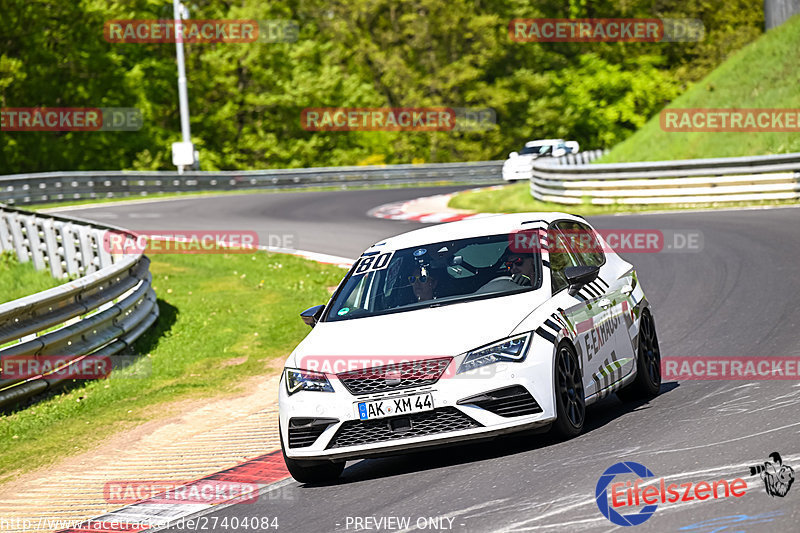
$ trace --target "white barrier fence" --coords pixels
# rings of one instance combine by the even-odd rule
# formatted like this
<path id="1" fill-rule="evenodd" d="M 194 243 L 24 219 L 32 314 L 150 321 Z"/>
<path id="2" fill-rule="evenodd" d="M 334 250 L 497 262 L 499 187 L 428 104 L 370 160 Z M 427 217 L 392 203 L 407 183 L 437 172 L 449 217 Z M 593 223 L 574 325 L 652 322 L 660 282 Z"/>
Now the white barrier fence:
<path id="1" fill-rule="evenodd" d="M 158 309 L 149 271 L 149 259 L 140 252 L 124 253 L 111 253 L 105 242 L 106 231 L 125 232 L 121 229 L 60 216 L 45 216 L 0 205 L 0 251 L 15 253 L 19 262 L 32 262 L 37 269 L 48 269 L 55 278 L 78 278 L 57 287 L 26 297 L 0 304 L 0 362 L 4 369 L 19 363 L 56 356 L 67 364 L 77 363 L 88 357 L 110 356 L 126 349 L 156 321 Z M 15 404 L 28 397 L 45 391 L 68 378 L 57 368 L 40 375 L 0 375 L 0 407 Z"/>
<path id="2" fill-rule="evenodd" d="M 782 155 L 612 164 L 569 164 L 567 160 L 553 159 L 534 162 L 530 186 L 531 195 L 540 200 L 566 204 L 576 204 L 587 202 L 598 205 L 623 204 L 695 204 L 768 200 L 792 200 L 800 198 L 800 153 Z"/>

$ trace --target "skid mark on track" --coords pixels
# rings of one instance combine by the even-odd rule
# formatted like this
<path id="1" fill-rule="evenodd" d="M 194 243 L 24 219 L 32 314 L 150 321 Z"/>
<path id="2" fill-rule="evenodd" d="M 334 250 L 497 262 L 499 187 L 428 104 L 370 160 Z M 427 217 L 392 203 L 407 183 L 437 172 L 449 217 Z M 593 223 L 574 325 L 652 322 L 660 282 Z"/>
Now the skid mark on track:
<path id="1" fill-rule="evenodd" d="M 744 440 L 791 428 L 800 426 L 800 422 L 793 423 L 743 436 L 715 442 L 681 448 L 648 451 L 645 453 L 653 455 L 672 453 L 676 453 L 706 448 L 727 444 Z"/>

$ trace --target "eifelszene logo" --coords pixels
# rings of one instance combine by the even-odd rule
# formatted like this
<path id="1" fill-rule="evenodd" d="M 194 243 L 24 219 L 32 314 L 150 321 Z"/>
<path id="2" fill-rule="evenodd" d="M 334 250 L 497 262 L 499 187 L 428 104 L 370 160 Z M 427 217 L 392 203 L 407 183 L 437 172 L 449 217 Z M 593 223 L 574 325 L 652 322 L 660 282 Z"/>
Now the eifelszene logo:
<path id="1" fill-rule="evenodd" d="M 596 486 L 596 502 L 602 514 L 616 525 L 629 526 L 641 524 L 650 518 L 656 510 L 658 506 L 654 504 L 646 506 L 636 513 L 622 515 L 614 509 L 615 499 L 611 499 L 611 505 L 609 505 L 609 499 L 607 490 L 609 485 L 617 475 L 632 473 L 641 478 L 655 477 L 653 473 L 643 465 L 635 462 L 620 462 L 609 467 L 601 476 Z M 636 486 L 638 492 L 638 480 Z"/>
<path id="2" fill-rule="evenodd" d="M 718 499 L 731 497 L 740 498 L 746 494 L 747 482 L 740 477 L 730 481 L 723 479 L 719 480 L 668 484 L 665 478 L 658 478 L 644 465 L 634 462 L 620 462 L 611 466 L 601 475 L 596 486 L 596 502 L 601 513 L 613 523 L 622 526 L 630 526 L 642 524 L 650 518 L 658 508 L 658 504 L 692 502 L 697 500 Z M 622 515 L 619 511 L 626 507 L 636 507 L 644 505 L 636 512 Z M 612 482 L 618 476 L 629 476 L 634 475 L 634 480 Z M 645 482 L 646 478 L 656 478 Z"/>
<path id="3" fill-rule="evenodd" d="M 750 467 L 750 476 L 760 475 L 765 485 L 765 489 L 766 493 L 773 497 L 775 496 L 784 497 L 788 492 L 795 478 L 793 469 L 789 466 L 783 464 L 781 456 L 778 452 L 773 452 L 768 457 L 772 460 L 761 464 Z"/>

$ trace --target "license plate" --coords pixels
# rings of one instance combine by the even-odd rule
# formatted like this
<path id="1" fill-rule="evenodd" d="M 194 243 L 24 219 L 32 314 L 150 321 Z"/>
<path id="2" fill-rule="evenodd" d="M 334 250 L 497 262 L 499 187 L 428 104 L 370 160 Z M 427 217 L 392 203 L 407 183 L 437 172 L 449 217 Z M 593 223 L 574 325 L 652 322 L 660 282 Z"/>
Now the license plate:
<path id="1" fill-rule="evenodd" d="M 421 394 L 367 402 L 360 402 L 356 404 L 358 417 L 362 420 L 369 420 L 412 413 L 427 411 L 434 409 L 432 397 L 430 393 Z"/>

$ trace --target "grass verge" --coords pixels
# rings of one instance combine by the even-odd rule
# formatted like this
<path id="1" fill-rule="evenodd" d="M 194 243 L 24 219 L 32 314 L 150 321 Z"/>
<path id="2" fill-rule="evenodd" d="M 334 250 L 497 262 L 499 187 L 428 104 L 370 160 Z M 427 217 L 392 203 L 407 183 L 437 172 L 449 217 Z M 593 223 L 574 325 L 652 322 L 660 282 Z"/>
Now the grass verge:
<path id="1" fill-rule="evenodd" d="M 58 286 L 66 281 L 52 278 L 47 270 L 37 271 L 31 262 L 19 263 L 15 254 L 10 251 L 0 252 L 0 303 L 4 303 Z"/>
<path id="2" fill-rule="evenodd" d="M 137 341 L 136 351 L 144 355 L 134 366 L 104 380 L 75 384 L 69 389 L 0 418 L 0 482 L 8 481 L 18 472 L 26 472 L 90 449 L 112 434 L 158 418 L 160 407 L 179 400 L 204 399 L 235 393 L 241 379 L 270 373 L 270 362 L 286 356 L 310 329 L 297 316 L 301 310 L 329 299 L 327 288 L 338 284 L 345 270 L 291 256 L 258 252 L 254 254 L 186 255 L 153 255 L 150 268 L 161 314 L 159 322 Z"/>
<path id="3" fill-rule="evenodd" d="M 735 53 L 706 77 L 668 105 L 666 109 L 707 108 L 782 108 L 792 110 L 800 109 L 800 71 L 797 52 L 800 47 L 800 15 L 796 15 L 782 25 L 768 31 L 757 40 Z M 604 163 L 761 155 L 796 152 L 800 151 L 800 136 L 796 131 L 776 132 L 664 132 L 660 124 L 660 115 L 656 115 L 633 135 L 613 148 L 611 152 L 596 162 Z"/>
<path id="4" fill-rule="evenodd" d="M 514 213 L 519 212 L 557 211 L 587 216 L 672 210 L 689 210 L 693 209 L 750 207 L 757 206 L 798 205 L 797 201 L 792 200 L 782 201 L 728 202 L 719 202 L 703 204 L 680 204 L 634 205 L 617 204 L 604 206 L 587 203 L 568 205 L 539 201 L 530 196 L 528 181 L 497 188 L 461 192 L 452 197 L 448 204 L 451 208 L 466 209 L 476 212 Z"/>

